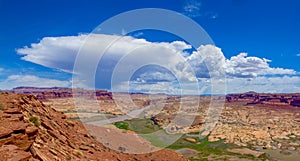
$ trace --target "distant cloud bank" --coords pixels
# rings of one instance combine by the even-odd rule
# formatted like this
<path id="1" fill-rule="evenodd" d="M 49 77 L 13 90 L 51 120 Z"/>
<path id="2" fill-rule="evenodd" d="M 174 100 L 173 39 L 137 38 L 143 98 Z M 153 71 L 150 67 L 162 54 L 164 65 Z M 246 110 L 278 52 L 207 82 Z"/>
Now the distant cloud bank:
<path id="1" fill-rule="evenodd" d="M 69 87 L 71 86 L 71 82 L 69 81 L 59 81 L 61 80 L 43 78 L 32 75 L 12 75 L 5 79 L 5 80 L 0 82 L 0 89 L 10 89 L 21 86 L 40 87 Z"/>

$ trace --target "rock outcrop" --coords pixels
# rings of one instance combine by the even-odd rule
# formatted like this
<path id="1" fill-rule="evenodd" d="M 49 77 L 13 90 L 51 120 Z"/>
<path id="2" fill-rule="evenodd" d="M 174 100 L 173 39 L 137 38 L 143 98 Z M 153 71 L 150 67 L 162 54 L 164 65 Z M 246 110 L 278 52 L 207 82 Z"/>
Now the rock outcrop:
<path id="1" fill-rule="evenodd" d="M 32 161 L 37 160 L 49 161 L 56 160 L 185 160 L 181 155 L 170 150 L 163 150 L 146 154 L 128 154 L 112 150 L 106 147 L 99 142 L 92 136 L 89 133 L 80 122 L 66 119 L 65 115 L 45 105 L 34 96 L 32 95 L 16 94 L 0 93 L 0 122 L 0 156 L 1 160 L 18 160 L 23 161 L 28 160 Z"/>

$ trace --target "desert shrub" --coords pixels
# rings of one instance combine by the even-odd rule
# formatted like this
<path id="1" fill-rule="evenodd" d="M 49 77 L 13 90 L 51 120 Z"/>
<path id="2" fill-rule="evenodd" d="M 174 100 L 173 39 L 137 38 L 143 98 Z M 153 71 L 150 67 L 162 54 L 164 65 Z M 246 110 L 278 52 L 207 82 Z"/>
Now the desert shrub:
<path id="1" fill-rule="evenodd" d="M 75 152 L 77 156 L 83 156 L 83 153 L 82 152 L 78 150 L 74 150 L 74 152 Z"/>
<path id="2" fill-rule="evenodd" d="M 29 120 L 31 122 L 36 126 L 38 126 L 36 127 L 40 126 L 40 123 L 38 117 L 34 116 L 31 116 Z"/>
<path id="3" fill-rule="evenodd" d="M 72 160 L 72 155 L 71 154 L 67 154 L 66 159 L 67 160 Z"/>
<path id="4" fill-rule="evenodd" d="M 4 110 L 5 108 L 5 107 L 0 101 L 0 110 Z"/>

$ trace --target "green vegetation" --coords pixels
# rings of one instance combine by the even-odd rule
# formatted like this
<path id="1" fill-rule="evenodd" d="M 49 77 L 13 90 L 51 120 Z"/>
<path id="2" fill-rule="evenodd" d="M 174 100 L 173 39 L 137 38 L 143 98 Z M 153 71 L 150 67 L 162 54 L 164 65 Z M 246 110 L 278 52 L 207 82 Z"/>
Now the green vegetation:
<path id="1" fill-rule="evenodd" d="M 216 153 L 220 153 L 220 152 L 225 150 L 228 148 L 238 147 L 236 145 L 232 144 L 226 144 L 225 145 L 224 140 L 220 140 L 215 142 L 209 142 L 207 137 L 200 139 L 198 137 L 198 143 L 192 143 L 184 139 L 186 137 L 185 135 L 182 137 L 173 144 L 168 147 L 168 148 L 177 150 L 175 149 L 188 148 L 193 149 L 198 151 L 202 151 L 203 149 L 211 151 L 213 151 Z"/>
<path id="2" fill-rule="evenodd" d="M 0 101 L 0 110 L 4 110 L 5 108 L 5 107 Z"/>
<path id="3" fill-rule="evenodd" d="M 36 127 L 40 126 L 40 122 L 38 117 L 34 116 L 31 116 L 29 120 L 31 122 L 36 126 L 38 126 Z"/>
<path id="4" fill-rule="evenodd" d="M 145 119 L 135 119 L 122 121 L 113 123 L 117 128 L 126 130 L 130 130 L 135 132 L 142 135 L 140 136 L 148 140 L 155 146 L 160 147 L 164 147 L 166 146 L 164 142 L 164 141 L 169 138 L 162 138 L 161 135 L 168 136 L 166 132 L 164 130 L 160 130 L 163 129 L 157 125 L 153 125 L 155 124 L 149 119 Z"/>
<path id="5" fill-rule="evenodd" d="M 123 121 L 119 122 L 112 123 L 116 126 L 116 127 L 120 129 L 129 130 L 129 126 L 127 122 Z"/>
<path id="6" fill-rule="evenodd" d="M 130 130 L 135 132 L 139 134 L 147 134 L 152 133 L 161 129 L 158 125 L 154 125 L 152 121 L 149 119 L 133 119 L 131 120 L 127 120 L 113 123 L 117 128 L 121 129 Z"/>
<path id="7" fill-rule="evenodd" d="M 255 158 L 254 156 L 250 155 L 245 155 L 229 152 L 228 153 L 227 149 L 232 148 L 238 148 L 238 146 L 234 144 L 232 144 L 224 143 L 224 140 L 214 141 L 216 142 L 210 142 L 208 141 L 208 137 L 206 137 L 202 139 L 198 138 L 198 143 L 191 143 L 184 139 L 188 136 L 184 135 L 183 136 L 173 144 L 167 147 L 167 148 L 176 150 L 186 148 L 197 150 L 199 152 L 197 156 L 188 159 L 193 160 L 208 160 L 206 159 L 210 156 L 218 157 L 216 156 L 224 156 L 250 159 L 251 160 L 267 160 L 267 156 L 263 156 L 259 158 Z"/>
<path id="8" fill-rule="evenodd" d="M 255 156 L 238 154 L 226 151 L 229 148 L 238 148 L 238 146 L 234 144 L 228 144 L 221 140 L 213 142 L 208 142 L 208 137 L 202 138 L 202 139 L 198 137 L 199 133 L 192 133 L 184 135 L 180 134 L 168 134 L 158 126 L 153 124 L 153 122 L 149 119 L 134 119 L 130 120 L 127 120 L 113 123 L 119 129 L 129 130 L 133 131 L 139 134 L 152 134 L 150 135 L 140 135 L 149 141 L 155 146 L 160 147 L 164 147 L 166 146 L 164 142 L 170 138 L 175 137 L 175 138 L 180 136 L 178 135 L 182 135 L 176 142 L 166 147 L 170 149 L 177 150 L 186 148 L 191 149 L 198 151 L 198 154 L 188 159 L 193 160 L 209 160 L 213 158 L 217 160 L 228 160 L 232 157 L 249 159 L 250 160 L 268 160 L 267 156 L 265 155 L 259 158 L 253 157 Z M 185 138 L 193 138 L 198 141 L 195 143 L 189 141 Z"/>

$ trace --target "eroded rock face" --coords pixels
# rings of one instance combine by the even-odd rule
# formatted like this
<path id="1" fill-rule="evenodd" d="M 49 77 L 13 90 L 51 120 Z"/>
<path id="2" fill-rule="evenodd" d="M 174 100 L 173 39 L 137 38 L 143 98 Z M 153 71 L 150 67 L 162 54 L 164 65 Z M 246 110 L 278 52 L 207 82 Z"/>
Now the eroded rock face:
<path id="1" fill-rule="evenodd" d="M 279 148 L 273 144 L 282 144 L 281 140 L 300 140 L 300 108 L 292 106 L 285 102 L 281 102 L 282 99 L 296 99 L 300 94 L 260 94 L 251 92 L 246 94 L 229 95 L 223 99 L 231 100 L 224 103 L 224 108 L 216 125 L 208 137 L 209 141 L 216 141 L 224 139 L 226 143 L 233 143 L 242 146 L 246 146 L 250 145 L 257 146 L 270 145 L 265 147 L 270 149 Z M 192 133 L 199 132 L 202 126 L 205 122 L 207 112 L 210 106 L 212 97 L 194 97 L 190 96 L 184 97 L 161 95 L 152 95 L 150 109 L 145 111 L 145 117 L 150 118 L 155 116 L 153 120 L 163 128 L 167 127 L 177 116 L 183 122 L 193 119 L 193 123 L 188 128 L 179 124 L 171 127 L 171 131 L 182 133 Z M 80 113 L 80 118 L 86 118 L 93 117 L 102 112 L 115 115 L 123 115 L 131 111 L 130 106 L 126 106 L 128 100 L 123 100 L 122 109 L 118 109 L 113 100 L 108 97 L 98 97 L 99 104 L 89 105 L 89 99 L 83 100 L 81 106 L 76 110 L 84 113 L 73 112 L 75 107 L 73 98 L 63 98 L 49 99 L 46 103 L 59 111 L 65 112 L 69 118 L 77 118 Z M 136 109 L 149 105 L 149 97 L 144 94 L 132 94 L 131 99 L 137 105 Z M 200 105 L 193 106 L 195 99 L 199 99 Z M 253 100 L 266 99 L 262 104 Z M 185 100 L 185 106 L 180 106 L 181 101 Z M 97 94 L 98 96 L 105 95 L 105 92 Z M 296 138 L 289 138 L 295 134 Z M 299 149 L 297 146 L 292 146 Z M 122 97 L 123 94 L 118 95 Z"/>
<path id="2" fill-rule="evenodd" d="M 30 152 L 28 152 L 24 151 L 17 146 L 13 145 L 4 145 L 0 147 L 0 156 L 1 160 L 5 160 L 22 161 L 26 161 L 33 157 L 32 156 Z"/>
<path id="3" fill-rule="evenodd" d="M 239 101 L 227 103 L 224 105 L 226 106 L 216 126 L 211 133 L 209 137 L 209 141 L 216 141 L 222 139 L 224 139 L 226 143 L 233 143 L 241 146 L 257 148 L 258 147 L 264 149 L 275 150 L 277 149 L 282 151 L 287 150 L 295 152 L 296 154 L 300 154 L 299 148 L 298 144 L 300 136 L 300 132 L 299 115 L 300 109 L 289 105 L 265 104 L 253 104 L 249 105 L 246 101 L 240 100 Z"/>
<path id="4" fill-rule="evenodd" d="M 153 160 L 185 160 L 181 155 L 170 150 L 163 150 L 147 154 L 132 155 L 112 150 L 104 146 L 93 137 L 89 133 L 80 122 L 70 120 L 66 120 L 66 116 L 50 107 L 45 105 L 40 101 L 36 99 L 33 95 L 27 95 L 0 93 L 0 101 L 4 108 L 0 110 L 0 156 L 1 160 L 42 160 L 46 161 L 59 160 Z"/>

